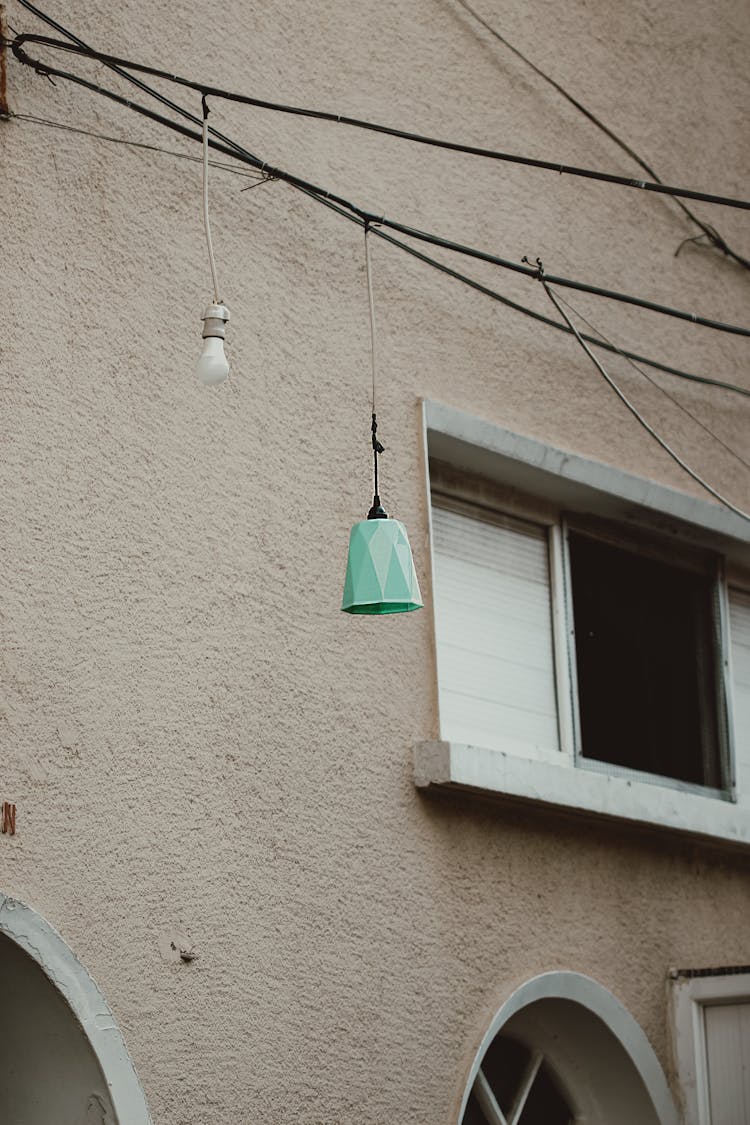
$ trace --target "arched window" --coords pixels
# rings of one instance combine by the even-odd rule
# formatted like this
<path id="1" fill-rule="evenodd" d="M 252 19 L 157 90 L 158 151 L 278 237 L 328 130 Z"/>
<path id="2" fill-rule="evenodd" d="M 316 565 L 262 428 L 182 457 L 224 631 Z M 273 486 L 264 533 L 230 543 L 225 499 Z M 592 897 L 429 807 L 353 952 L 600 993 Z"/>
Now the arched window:
<path id="1" fill-rule="evenodd" d="M 643 1031 L 613 995 L 591 979 L 577 973 L 553 972 L 535 978 L 517 990 L 500 1010 L 484 1038 L 473 1064 L 459 1113 L 459 1125 L 574 1125 L 583 1122 L 593 1125 L 677 1125 L 677 1115 L 661 1067 Z"/>

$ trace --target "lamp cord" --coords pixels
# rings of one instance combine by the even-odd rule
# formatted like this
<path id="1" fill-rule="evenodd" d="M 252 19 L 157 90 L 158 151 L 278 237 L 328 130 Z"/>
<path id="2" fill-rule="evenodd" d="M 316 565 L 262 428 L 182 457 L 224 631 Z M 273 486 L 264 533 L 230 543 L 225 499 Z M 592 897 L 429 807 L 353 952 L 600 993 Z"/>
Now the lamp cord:
<path id="1" fill-rule="evenodd" d="M 213 285 L 214 303 L 220 304 L 218 281 L 209 220 L 208 185 L 208 156 L 209 152 L 208 135 L 208 117 L 209 111 L 205 94 L 202 98 L 203 121 L 202 128 L 203 160 L 203 218 Z"/>
<path id="2" fill-rule="evenodd" d="M 376 355 L 376 342 L 375 315 L 370 250 L 368 239 L 370 222 L 365 221 L 364 228 L 364 238 L 366 271 L 368 295 L 371 343 L 371 363 L 372 385 L 371 399 L 373 418 L 375 418 L 376 404 L 376 370 L 377 366 Z"/>
<path id="3" fill-rule="evenodd" d="M 377 440 L 376 393 L 376 381 L 377 361 L 375 315 L 370 250 L 368 239 L 370 225 L 369 221 L 365 219 L 364 230 L 365 257 L 368 297 L 371 344 L 371 403 L 372 407 L 371 436 L 373 452 L 374 472 L 374 495 L 373 506 L 367 518 L 383 518 L 385 514 L 381 506 L 379 494 L 378 471 L 378 457 L 384 450 L 384 446 Z"/>

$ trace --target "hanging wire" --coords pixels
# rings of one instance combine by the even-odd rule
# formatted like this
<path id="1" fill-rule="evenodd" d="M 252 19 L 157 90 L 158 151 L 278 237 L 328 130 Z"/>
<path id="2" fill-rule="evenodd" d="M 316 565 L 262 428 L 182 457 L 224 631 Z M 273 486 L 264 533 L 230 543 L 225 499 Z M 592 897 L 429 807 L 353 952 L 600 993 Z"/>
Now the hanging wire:
<path id="1" fill-rule="evenodd" d="M 172 101 L 160 92 L 149 86 L 134 75 L 129 73 L 117 65 L 104 63 L 116 74 L 152 97 L 161 104 L 196 124 L 200 123 L 200 118 L 182 106 Z M 16 0 L 20 5 L 56 31 L 87 52 L 93 50 L 90 46 L 68 29 L 41 10 L 28 0 Z M 232 140 L 213 128 L 209 128 L 209 133 L 218 138 L 224 143 L 244 154 L 248 155 L 246 150 L 235 144 Z M 126 105 L 128 100 L 123 99 Z M 230 155 L 236 155 L 233 151 Z"/>
<path id="2" fill-rule="evenodd" d="M 382 508 L 379 494 L 378 473 L 378 459 L 384 448 L 377 438 L 376 391 L 377 356 L 376 339 L 376 325 L 370 251 L 368 237 L 370 229 L 370 222 L 364 221 L 364 240 L 371 346 L 370 350 L 371 358 L 371 406 L 372 410 L 371 431 L 371 438 L 373 451 L 374 473 L 374 498 L 372 507 L 367 518 L 385 518 L 385 513 Z"/>
<path id="3" fill-rule="evenodd" d="M 386 233 L 383 229 L 375 229 L 374 233 L 410 255 L 453 278 L 521 313 L 566 333 L 571 333 L 570 328 L 504 296 Z M 110 99 L 185 137 L 201 141 L 201 135 L 186 127 L 104 88 L 75 75 L 58 72 L 69 80 Z M 350 221 L 363 225 L 365 213 L 344 200 L 333 202 L 339 198 L 292 177 L 283 177 L 297 189 Z M 750 397 L 750 390 L 728 382 L 690 373 L 644 356 L 623 350 L 624 355 L 671 375 Z M 269 166 L 248 150 L 214 128 L 208 130 L 214 139 L 209 142 L 212 147 L 257 170 L 268 176 Z M 177 103 L 171 101 L 133 75 L 111 64 L 105 64 L 116 73 L 192 122 L 198 121 L 195 115 Z M 80 45 L 85 46 L 82 40 L 47 16 L 27 0 L 18 0 L 21 4 L 55 29 Z M 611 351 L 616 351 L 610 344 L 582 335 L 591 345 Z"/>
<path id="4" fill-rule="evenodd" d="M 518 263 L 452 241 L 383 217 L 379 218 L 341 197 L 291 174 L 270 166 L 247 153 L 246 160 L 262 172 L 266 172 L 297 187 L 303 187 L 337 203 L 365 220 L 374 221 L 414 238 L 535 278 L 535 271 Z M 643 299 L 563 277 L 548 278 L 558 286 L 569 287 L 640 307 L 717 330 L 750 337 L 750 329 L 722 323 L 691 312 L 686 312 Z M 157 120 L 165 120 L 158 115 L 80 77 L 36 62 L 28 57 L 15 40 L 14 52 L 21 60 L 46 76 L 54 75 L 72 81 L 125 104 L 131 109 Z M 193 135 L 181 125 L 170 124 L 186 135 Z M 213 142 L 213 146 L 226 152 L 224 145 Z"/>
<path id="5" fill-rule="evenodd" d="M 30 114 L 11 112 L 6 115 L 0 114 L 2 118 L 39 125 L 124 146 L 162 154 L 195 163 L 202 163 L 203 158 L 154 145 L 101 133 Z M 225 162 L 209 160 L 209 166 L 254 181 L 252 187 L 267 182 L 268 178 L 259 176 L 253 172 L 237 167 Z"/>
<path id="6" fill-rule="evenodd" d="M 206 100 L 205 94 L 202 99 L 203 119 L 202 139 L 203 149 L 203 217 L 211 271 L 213 285 L 214 303 L 220 304 L 218 281 L 209 220 L 208 179 L 208 117 L 209 111 Z"/>
<path id="7" fill-rule="evenodd" d="M 508 298 L 496 291 L 432 258 L 378 229 L 370 227 L 374 234 L 415 258 L 509 308 L 548 326 L 570 334 L 571 330 L 564 324 Z M 628 359 L 646 378 L 650 378 L 634 361 L 647 365 L 668 375 L 750 397 L 750 390 L 724 381 L 687 372 L 614 345 L 577 310 L 558 294 L 558 298 L 598 335 L 594 338 L 582 332 L 582 338 L 591 344 Z M 31 123 L 126 146 L 167 155 L 192 162 L 201 163 L 203 158 L 154 145 L 100 133 L 34 115 L 13 112 L 7 115 L 8 119 Z M 256 178 L 254 171 L 246 171 L 226 162 L 209 160 L 209 166 L 254 181 L 250 188 L 273 182 L 275 178 L 265 174 Z M 304 194 L 360 226 L 365 226 L 357 217 L 309 191 L 300 189 Z M 668 394 L 659 384 L 651 380 L 664 394 Z M 682 410 L 687 411 L 676 399 L 672 399 Z M 700 424 L 696 416 L 689 414 Z M 721 439 L 714 435 L 722 445 Z"/>
<path id="8" fill-rule="evenodd" d="M 83 56 L 115 67 L 124 68 L 155 77 L 195 90 L 205 95 L 276 112 L 342 124 L 445 150 L 586 178 L 615 185 L 668 195 L 677 198 L 687 198 L 729 207 L 750 210 L 750 201 L 665 184 L 659 180 L 647 181 L 549 160 L 528 157 L 428 136 L 340 114 L 272 102 L 198 82 L 154 67 L 45 36 L 25 33 L 17 37 L 13 44 L 14 52 L 26 42 Z"/>
<path id="9" fill-rule="evenodd" d="M 376 354 L 376 341 L 374 301 L 369 243 L 368 238 L 370 227 L 369 223 L 364 223 L 364 240 L 367 284 L 371 343 L 371 362 L 372 384 L 371 398 L 372 402 L 372 412 L 374 417 L 376 410 L 376 371 L 377 367 Z"/>
<path id="10" fill-rule="evenodd" d="M 511 309 L 548 326 L 572 335 L 572 331 L 567 325 L 514 301 L 491 288 L 429 256 L 380 229 L 371 228 L 372 232 L 378 237 L 420 261 Z M 582 338 L 595 347 L 638 361 L 664 373 L 701 384 L 732 392 L 750 398 L 750 390 L 732 383 L 687 372 L 634 352 L 618 348 L 607 341 L 582 334 Z M 364 221 L 329 200 L 303 188 L 298 188 L 304 195 L 357 225 L 364 226 Z"/>
<path id="11" fill-rule="evenodd" d="M 675 406 L 695 423 L 734 458 L 750 471 L 750 463 L 704 423 L 690 410 L 654 379 L 626 353 L 616 346 L 579 311 L 558 293 L 556 298 L 603 340 L 611 346 L 615 353 L 622 357 L 654 387 Z"/>
<path id="12" fill-rule="evenodd" d="M 376 228 L 370 228 L 375 235 L 411 256 L 509 308 L 548 326 L 571 335 L 571 330 L 565 325 L 509 298 Z M 675 377 L 750 397 L 750 390 L 728 382 L 688 372 L 617 346 L 610 341 L 567 302 L 563 302 L 598 334 L 596 338 L 583 333 L 581 337 L 590 344 Z M 203 158 L 158 146 L 103 134 L 33 115 L 13 112 L 6 116 L 11 119 L 49 127 L 113 143 L 154 152 L 201 164 Z M 264 174 L 256 179 L 253 173 L 222 161 L 209 160 L 210 166 L 241 177 L 255 180 L 251 188 L 275 181 L 273 177 Z M 305 189 L 299 189 L 305 195 L 358 225 L 363 226 L 362 220 L 327 200 Z"/>
<path id="13" fill-rule="evenodd" d="M 60 76 L 110 98 L 191 139 L 201 139 L 205 146 L 209 143 L 215 148 L 243 161 L 258 170 L 263 174 L 271 173 L 276 178 L 282 179 L 324 204 L 343 214 L 348 218 L 363 225 L 373 220 L 373 216 L 335 195 L 290 175 L 271 168 L 229 138 L 225 138 L 215 130 L 211 130 L 212 134 L 221 140 L 208 142 L 205 133 L 196 137 L 195 133 L 185 127 L 167 119 L 161 115 L 137 105 L 118 95 L 77 76 L 61 72 L 55 72 Z M 547 321 L 558 328 L 572 333 L 595 364 L 600 372 L 641 423 L 677 463 L 722 503 L 744 518 L 749 518 L 746 514 L 727 501 L 691 469 L 659 436 L 645 421 L 611 379 L 596 358 L 585 345 L 581 336 L 554 298 L 545 281 L 545 289 L 552 302 L 566 323 L 566 327 L 554 321 Z M 386 235 L 384 231 L 378 229 L 377 234 L 417 257 L 444 271 L 458 277 L 470 285 L 512 305 L 515 303 L 510 302 L 475 282 L 462 276 L 404 244 Z M 461 248 L 444 240 L 398 225 L 381 218 L 377 221 L 403 231 L 408 235 L 412 234 L 427 241 L 434 239 L 439 245 L 445 245 L 450 249 L 462 249 L 468 251 L 470 255 L 491 260 L 490 256 L 465 248 Z M 191 120 L 195 120 L 194 116 L 175 103 L 168 102 L 163 97 L 146 85 L 125 72 L 119 71 L 123 76 Z M 728 384 L 723 384 L 673 369 L 671 373 L 682 375 L 700 382 L 714 383 L 744 394 L 748 393 L 744 389 Z M 526 269 L 507 262 L 508 267 L 536 277 L 540 276 L 539 271 Z M 594 345 L 608 348 L 627 356 L 628 354 L 603 342 L 591 340 Z M 31 60 L 26 60 L 40 72 L 49 74 L 49 69 Z M 676 313 L 683 318 L 699 322 L 694 314 Z M 548 320 L 521 306 L 514 306 L 521 310 L 540 319 Z M 613 296 L 616 300 L 618 295 L 605 292 L 596 295 Z M 564 284 L 567 279 L 554 279 L 556 284 Z M 594 291 L 591 287 L 577 286 L 574 282 L 574 287 L 584 288 L 588 291 Z M 19 0 L 25 7 L 34 8 L 24 0 Z M 739 329 L 739 334 L 750 335 L 747 330 Z M 373 432 L 373 447 L 376 442 L 374 425 Z M 377 449 L 374 465 L 377 473 Z M 651 362 L 641 357 L 637 357 L 643 362 Z M 497 264 L 507 264 L 498 259 Z M 663 365 L 653 364 L 661 367 L 665 369 Z M 554 280 L 548 277 L 546 281 Z M 731 330 L 733 326 L 726 326 Z"/>
<path id="14" fill-rule="evenodd" d="M 512 44 L 474 9 L 466 0 L 455 0 L 467 12 L 497 40 L 554 89 L 633 160 L 658 184 L 662 184 L 661 179 L 650 165 L 629 145 L 585 106 Z M 745 269 L 750 270 L 750 260 L 735 252 L 727 243 L 715 228 L 699 219 L 674 193 L 677 204 L 688 219 L 698 227 L 710 244 Z M 687 239 L 680 244 L 675 252 L 676 257 L 685 243 L 697 240 Z"/>
<path id="15" fill-rule="evenodd" d="M 646 420 L 613 379 L 587 345 L 559 302 L 549 285 L 541 260 L 537 258 L 537 276 L 551 302 L 566 322 L 575 336 L 577 341 L 594 364 L 607 383 L 640 424 L 672 459 L 695 481 L 728 509 L 745 520 L 750 521 L 750 515 L 735 505 L 720 493 L 685 462 Z"/>
<path id="16" fill-rule="evenodd" d="M 535 278 L 536 270 L 493 254 L 472 248 L 366 211 L 342 197 L 280 169 L 271 167 L 245 151 L 244 159 L 252 166 L 296 187 L 304 188 L 338 204 L 364 220 L 375 222 L 413 238 Z M 625 303 L 723 332 L 750 337 L 750 329 L 721 322 L 694 313 L 680 310 L 638 297 L 567 278 L 550 276 L 548 280 L 558 286 L 576 289 L 598 296 Z M 13 42 L 14 53 L 19 60 L 47 77 L 55 76 L 71 81 L 128 106 L 132 110 L 164 123 L 167 119 L 81 77 L 40 63 L 30 58 L 20 45 L 20 38 Z M 237 155 L 237 148 L 228 148 L 225 144 L 212 141 L 212 146 L 233 156 Z M 170 121 L 169 126 L 189 136 L 195 136 L 183 126 Z"/>

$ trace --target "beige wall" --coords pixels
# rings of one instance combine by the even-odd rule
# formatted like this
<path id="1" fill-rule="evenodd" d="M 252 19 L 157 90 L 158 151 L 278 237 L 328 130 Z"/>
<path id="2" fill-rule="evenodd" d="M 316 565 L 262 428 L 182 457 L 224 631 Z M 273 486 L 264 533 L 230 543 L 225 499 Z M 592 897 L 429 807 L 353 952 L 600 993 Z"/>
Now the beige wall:
<path id="1" fill-rule="evenodd" d="M 748 963 L 746 857 L 542 813 L 420 797 L 411 782 L 412 744 L 437 734 L 419 401 L 422 395 L 697 495 L 700 491 L 639 428 L 568 339 L 453 283 L 378 241 L 372 246 L 382 363 L 379 412 L 384 505 L 408 524 L 428 607 L 421 614 L 368 620 L 339 613 L 348 529 L 370 506 L 368 333 L 361 232 L 279 182 L 242 193 L 238 176 L 212 174 L 212 215 L 222 294 L 230 308 L 231 383 L 208 391 L 193 376 L 210 282 L 201 228 L 199 165 L 19 120 L 0 122 L 3 328 L 0 340 L 2 797 L 18 803 L 18 836 L 0 838 L 0 889 L 34 906 L 58 928 L 102 987 L 126 1038 L 156 1121 L 169 1125 L 230 1120 L 282 1123 L 452 1123 L 472 1056 L 493 1014 L 516 984 L 549 968 L 578 969 L 613 990 L 640 1023 L 666 1066 L 665 974 L 668 966 Z M 250 4 L 228 0 L 207 24 L 204 4 L 48 2 L 50 13 L 95 46 L 267 98 L 320 107 L 526 154 L 638 174 L 626 157 L 448 0 Z M 215 102 L 210 121 L 259 155 L 378 212 L 515 259 L 541 254 L 548 269 L 737 323 L 748 322 L 748 275 L 713 251 L 677 244 L 696 232 L 665 199 Z M 750 174 L 746 137 L 748 25 L 745 1 L 554 5 L 483 0 L 481 12 L 649 158 L 666 181 L 742 196 Z M 617 340 L 691 371 L 747 382 L 747 342 L 576 294 L 571 302 Z M 12 110 L 194 154 L 187 143 L 77 87 L 47 82 L 10 60 L 9 99 Z M 620 362 L 611 365 L 647 415 L 694 466 L 739 503 L 750 504 L 747 472 L 700 428 Z M 652 375 L 747 458 L 746 399 Z M 546 313 L 537 283 L 459 259 L 455 266 Z M 740 212 L 695 206 L 748 256 L 748 222 Z M 191 964 L 164 960 L 159 943 L 178 930 L 196 946 Z M 7 17 L 17 30 L 46 30 L 11 0 Z M 126 88 L 99 69 L 66 58 L 66 65 Z"/>

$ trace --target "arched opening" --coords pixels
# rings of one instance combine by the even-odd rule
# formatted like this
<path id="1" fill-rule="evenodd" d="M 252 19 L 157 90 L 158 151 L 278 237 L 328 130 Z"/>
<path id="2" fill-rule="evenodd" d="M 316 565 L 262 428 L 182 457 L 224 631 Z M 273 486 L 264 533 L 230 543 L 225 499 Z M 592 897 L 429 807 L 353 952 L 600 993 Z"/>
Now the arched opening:
<path id="1" fill-rule="evenodd" d="M 459 1115 L 460 1125 L 574 1125 L 583 1122 L 593 1125 L 678 1125 L 674 1105 L 657 1058 L 640 1027 L 613 995 L 590 978 L 574 973 L 548 973 L 534 979 L 516 991 L 496 1016 L 475 1057 Z"/>
<path id="2" fill-rule="evenodd" d="M 22 1125 L 151 1125 L 145 1099 L 115 1020 L 98 988 L 57 932 L 40 916 L 22 904 L 0 895 L 0 1101 L 2 1120 Z"/>
<path id="3" fill-rule="evenodd" d="M 0 1039 L 3 1045 L 0 1054 L 0 1100 L 4 1118 L 19 1125 L 46 1125 L 50 1122 L 98 1125 L 116 1120 L 105 1081 L 91 1046 L 63 997 L 32 958 L 7 937 L 0 936 Z"/>

